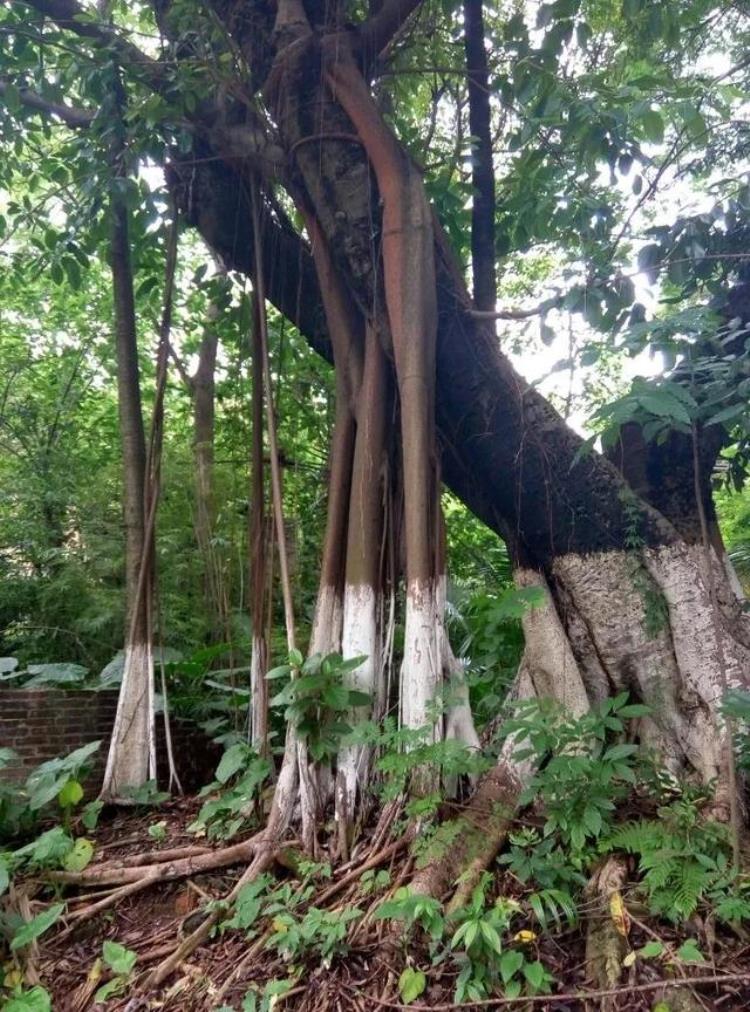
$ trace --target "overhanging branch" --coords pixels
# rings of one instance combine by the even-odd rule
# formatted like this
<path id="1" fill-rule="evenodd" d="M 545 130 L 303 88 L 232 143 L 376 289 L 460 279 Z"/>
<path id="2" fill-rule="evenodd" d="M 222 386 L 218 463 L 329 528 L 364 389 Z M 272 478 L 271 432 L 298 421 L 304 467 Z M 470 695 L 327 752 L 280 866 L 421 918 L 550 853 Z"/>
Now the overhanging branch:
<path id="1" fill-rule="evenodd" d="M 112 48 L 115 52 L 118 60 L 122 65 L 140 72 L 154 90 L 161 90 L 165 82 L 165 64 L 150 57 L 135 45 L 120 35 L 116 30 L 92 17 L 92 12 L 84 8 L 75 0 L 24 0 L 25 4 L 56 23 L 61 28 L 103 46 Z"/>
<path id="2" fill-rule="evenodd" d="M 0 80 L 0 96 L 7 96 L 9 90 L 14 88 L 22 105 L 54 116 L 73 128 L 84 128 L 89 126 L 95 116 L 94 112 L 60 103 L 50 101 L 32 89 L 23 86 L 19 87 L 14 85 L 10 82 Z"/>
<path id="3" fill-rule="evenodd" d="M 387 45 L 412 14 L 421 4 L 422 0 L 386 0 L 377 12 L 360 26 L 357 33 L 360 46 L 366 57 L 371 59 L 377 56 Z"/>

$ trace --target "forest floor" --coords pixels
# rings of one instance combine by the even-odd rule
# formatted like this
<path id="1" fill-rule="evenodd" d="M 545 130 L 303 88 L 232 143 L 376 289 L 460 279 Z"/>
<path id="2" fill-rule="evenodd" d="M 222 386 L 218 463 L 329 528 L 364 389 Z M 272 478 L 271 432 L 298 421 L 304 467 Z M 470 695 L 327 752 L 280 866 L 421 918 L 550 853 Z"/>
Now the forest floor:
<path id="1" fill-rule="evenodd" d="M 365 931 L 354 926 L 348 940 L 348 951 L 327 965 L 321 958 L 294 959 L 300 973 L 289 993 L 269 1004 L 242 1004 L 249 989 L 290 976 L 290 964 L 266 948 L 247 959 L 251 944 L 243 931 L 219 931 L 186 959 L 158 993 L 144 994 L 137 988 L 140 973 L 153 969 L 199 921 L 204 903 L 225 897 L 237 880 L 240 867 L 175 881 L 155 884 L 84 920 L 67 934 L 64 921 L 42 938 L 32 958 L 41 983 L 52 993 L 54 1012 L 81 1012 L 95 1008 L 131 1012 L 148 1009 L 195 1012 L 222 1008 L 300 1012 L 394 1009 L 504 1008 L 572 1012 L 595 1009 L 676 1012 L 684 1010 L 737 1010 L 750 1008 L 750 935 L 722 931 L 696 918 L 688 927 L 708 947 L 709 959 L 702 964 L 671 967 L 639 960 L 624 970 L 616 995 L 598 994 L 587 979 L 585 927 L 539 932 L 529 945 L 554 977 L 551 995 L 453 1005 L 456 970 L 450 960 L 431 968 L 426 945 L 412 939 L 406 952 L 403 944 L 386 945 L 387 923 L 370 919 Z M 156 811 L 118 811 L 102 818 L 95 835 L 96 862 L 120 860 L 154 849 L 153 825 L 160 822 L 158 846 L 165 849 L 194 846 L 197 838 L 186 830 L 201 804 L 194 798 L 169 801 Z M 102 944 L 109 939 L 139 954 L 135 970 L 122 994 L 109 999 L 104 1006 L 94 1004 L 94 992 L 113 975 L 101 964 Z M 665 944 L 678 946 L 686 938 L 663 923 L 630 918 L 628 944 L 634 950 L 658 937 Z M 428 971 L 425 992 L 409 1006 L 399 1003 L 397 980 L 407 962 Z M 356 897 L 357 882 L 323 904 L 332 910 L 350 906 L 373 907 L 374 896 Z M 407 871 L 408 852 L 404 849 L 383 863 L 394 883 Z M 519 892 L 519 882 L 498 867 L 498 891 L 507 895 Z M 80 909 L 75 890 L 68 889 L 69 911 Z M 290 870 L 276 867 L 277 875 L 291 877 Z M 321 892 L 337 881 L 334 877 L 321 886 Z"/>

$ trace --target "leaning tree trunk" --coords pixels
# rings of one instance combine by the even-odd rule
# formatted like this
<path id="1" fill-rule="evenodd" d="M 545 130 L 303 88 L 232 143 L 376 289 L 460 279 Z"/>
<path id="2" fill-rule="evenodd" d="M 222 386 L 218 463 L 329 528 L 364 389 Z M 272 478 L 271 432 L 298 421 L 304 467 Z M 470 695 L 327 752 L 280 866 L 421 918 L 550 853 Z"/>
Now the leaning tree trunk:
<path id="1" fill-rule="evenodd" d="M 466 289 L 438 223 L 432 223 L 433 252 L 424 249 L 401 269 L 408 275 L 434 258 L 433 291 L 425 279 L 408 305 L 407 327 L 425 312 L 423 298 L 437 300 L 435 409 L 444 480 L 481 519 L 512 543 L 516 568 L 538 573 L 549 589 L 550 620 L 563 629 L 590 701 L 624 688 L 651 705 L 655 714 L 649 735 L 673 766 L 692 771 L 703 780 L 724 779 L 725 736 L 716 709 L 721 690 L 718 668 L 719 638 L 725 642 L 729 683 L 743 683 L 748 667 L 746 619 L 725 607 L 720 628 L 711 620 L 702 550 L 696 536 L 683 531 L 632 488 L 614 465 L 594 452 L 581 456 L 581 440 L 544 398 L 521 379 L 500 351 L 493 330 L 475 318 Z M 415 244 L 426 232 L 421 179 L 398 145 L 362 119 L 356 104 L 366 86 L 356 67 L 357 32 L 301 37 L 274 69 L 265 93 L 296 171 L 295 188 L 301 187 L 329 248 L 337 251 L 336 268 L 352 299 L 381 337 L 387 355 L 397 362 L 400 351 L 390 318 L 384 324 L 377 257 L 404 223 Z M 269 295 L 324 354 L 327 347 L 320 325 L 320 292 L 309 253 L 284 225 L 268 220 L 261 244 L 289 252 L 283 279 Z M 204 182 L 182 199 L 200 194 L 200 211 L 188 204 L 187 211 L 217 249 L 240 269 L 250 269 L 252 254 L 235 243 L 237 203 L 229 201 L 233 168 L 230 162 L 205 169 Z M 398 290 L 404 279 L 392 275 L 387 316 L 399 315 Z M 408 183 L 411 219 L 397 217 L 400 195 L 392 190 Z M 729 598 L 725 573 L 714 558 L 715 576 L 722 600 Z M 400 396 L 416 417 L 419 402 L 405 389 Z M 422 443 L 417 467 L 430 468 L 429 449 Z M 259 42 L 248 35 L 238 40 L 251 51 Z M 417 323 L 419 348 L 430 325 Z M 394 174 L 377 164 L 386 155 Z M 343 88 L 337 84 L 343 68 L 349 78 Z M 417 445 L 404 429 L 404 445 Z M 423 575 L 412 569 L 414 583 Z"/>

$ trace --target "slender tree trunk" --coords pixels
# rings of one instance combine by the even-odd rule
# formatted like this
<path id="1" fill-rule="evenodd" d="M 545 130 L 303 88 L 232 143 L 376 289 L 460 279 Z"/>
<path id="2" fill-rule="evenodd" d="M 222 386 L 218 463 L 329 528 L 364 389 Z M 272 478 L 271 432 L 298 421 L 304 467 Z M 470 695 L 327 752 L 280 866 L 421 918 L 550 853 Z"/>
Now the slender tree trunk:
<path id="1" fill-rule="evenodd" d="M 102 798 L 119 798 L 124 787 L 141 785 L 156 775 L 154 724 L 152 646 L 150 636 L 149 595 L 143 592 L 142 564 L 149 558 L 146 543 L 146 506 L 144 497 L 146 477 L 146 448 L 142 414 L 135 310 L 129 240 L 127 205 L 119 190 L 114 190 L 110 202 L 110 250 L 113 287 L 120 430 L 123 462 L 123 503 L 125 534 L 126 604 L 125 658 L 117 711 L 102 790 Z M 117 161 L 118 177 L 123 178 L 120 150 Z"/>
<path id="2" fill-rule="evenodd" d="M 371 704 L 353 715 L 354 722 L 373 715 L 377 718 L 376 705 L 383 693 L 382 592 L 382 550 L 387 470 L 386 425 L 389 404 L 387 362 L 378 336 L 372 328 L 367 328 L 364 371 L 357 408 L 357 427 L 349 508 L 343 619 L 342 654 L 345 660 L 361 656 L 366 659 L 347 676 L 347 687 L 370 696 Z M 354 812 L 357 795 L 367 783 L 370 750 L 361 746 L 352 746 L 341 749 L 338 759 L 339 787 L 337 791 L 338 819 L 346 824 Z"/>
<path id="3" fill-rule="evenodd" d="M 356 433 L 355 417 L 357 400 L 362 380 L 364 341 L 361 318 L 342 285 L 331 258 L 326 240 L 313 213 L 304 203 L 300 206 L 311 241 L 315 269 L 320 280 L 324 310 L 333 348 L 333 356 L 336 367 L 336 408 L 329 471 L 327 517 L 323 548 L 319 586 L 310 644 L 310 654 L 326 654 L 341 652 L 343 623 L 344 587 L 353 461 Z"/>
<path id="4" fill-rule="evenodd" d="M 252 642 L 251 653 L 251 740 L 254 748 L 262 755 L 268 754 L 268 684 L 265 677 L 268 671 L 268 645 L 265 632 L 265 626 L 269 586 L 267 556 L 267 530 L 265 500 L 264 438 L 263 353 L 257 292 L 253 294 L 252 345 L 252 438 L 251 470 L 252 476 L 250 525 L 250 578 Z"/>
<path id="5" fill-rule="evenodd" d="M 195 535 L 204 568 L 205 596 L 211 618 L 212 632 L 218 636 L 221 626 L 221 575 L 213 543 L 216 514 L 214 460 L 215 430 L 215 373 L 218 344 L 218 335 L 214 326 L 217 309 L 212 305 L 208 312 L 208 321 L 201 340 L 196 371 L 192 377 L 186 377 L 193 407 L 193 449 L 195 465 Z"/>
<path id="6" fill-rule="evenodd" d="M 495 186 L 493 162 L 489 79 L 486 53 L 482 0 L 463 0 L 465 54 L 466 58 L 470 133 L 472 138 L 472 180 L 473 194 L 471 228 L 472 271 L 474 304 L 479 311 L 494 311 L 496 300 L 495 256 Z"/>

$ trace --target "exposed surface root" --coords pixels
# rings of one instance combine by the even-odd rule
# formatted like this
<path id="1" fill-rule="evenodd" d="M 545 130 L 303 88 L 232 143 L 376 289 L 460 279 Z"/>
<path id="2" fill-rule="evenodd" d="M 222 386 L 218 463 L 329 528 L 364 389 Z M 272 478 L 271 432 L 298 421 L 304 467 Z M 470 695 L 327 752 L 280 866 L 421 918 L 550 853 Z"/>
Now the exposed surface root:
<path id="1" fill-rule="evenodd" d="M 623 967 L 623 960 L 628 948 L 629 919 L 623 898 L 622 891 L 627 879 L 627 866 L 621 858 L 612 857 L 607 860 L 594 877 L 587 888 L 591 905 L 587 923 L 586 946 L 586 958 L 587 976 L 598 989 L 612 989 L 619 982 Z M 612 1002 L 606 996 L 602 1001 L 602 1009 L 613 1008 Z"/>
<path id="2" fill-rule="evenodd" d="M 144 857 L 136 855 L 131 860 L 139 860 L 139 864 L 108 862 L 103 865 L 94 865 L 82 872 L 52 872 L 48 877 L 53 881 L 73 885 L 95 886 L 100 885 L 122 885 L 141 882 L 147 878 L 149 882 L 168 881 L 225 868 L 252 860 L 258 844 L 258 838 L 254 838 L 216 851 L 205 851 L 182 859 L 143 863 Z"/>
<path id="3" fill-rule="evenodd" d="M 292 863 L 275 860 L 273 848 L 256 837 L 254 855 L 240 879 L 216 869 L 201 873 L 196 882 L 184 883 L 156 877 L 136 892 L 129 892 L 130 883 L 96 897 L 86 893 L 75 926 L 69 920 L 41 940 L 35 966 L 43 985 L 53 992 L 53 1007 L 64 1012 L 91 1010 L 94 991 L 107 979 L 106 972 L 92 983 L 87 976 L 101 954 L 102 941 L 110 939 L 138 952 L 136 975 L 125 994 L 107 1004 L 115 1012 L 122 1012 L 142 999 L 168 1012 L 208 1012 L 224 1005 L 239 1009 L 249 988 L 261 994 L 268 980 L 291 980 L 291 990 L 279 1005 L 286 1012 L 320 1012 L 405 1007 L 398 997 L 398 979 L 407 963 L 426 972 L 427 988 L 410 1008 L 454 1009 L 455 973 L 448 962 L 433 966 L 421 931 L 394 941 L 390 922 L 375 916 L 380 905 L 402 885 L 420 882 L 428 868 L 413 872 L 414 859 L 405 836 L 395 835 L 396 804 L 359 841 L 352 861 L 335 869 L 333 879 L 322 879 L 311 896 L 290 910 L 299 921 L 312 906 L 329 913 L 357 908 L 363 913 L 349 925 L 346 948 L 328 964 L 312 949 L 297 954 L 291 964 L 269 942 L 276 930 L 270 917 L 253 925 L 254 938 L 234 930 L 215 931 L 219 922 L 228 918 L 231 899 L 252 876 L 276 868 L 280 887 L 286 880 L 295 892 L 299 871 Z M 575 927 L 541 933 L 533 919 L 516 922 L 538 934 L 528 949 L 528 957 L 542 960 L 554 977 L 553 995 L 514 1002 L 495 997 L 489 1007 L 517 1007 L 593 1009 L 604 1001 L 616 1012 L 646 1012 L 660 999 L 682 1012 L 704 1008 L 741 1009 L 750 1003 L 750 969 L 741 942 L 731 933 L 717 928 L 712 950 L 714 975 L 685 964 L 678 980 L 659 980 L 665 970 L 658 962 L 637 960 L 613 987 L 598 988 L 586 969 L 586 932 Z M 657 935 L 672 954 L 685 938 L 667 924 L 648 925 L 634 918 L 629 928 L 629 948 L 636 950 Z M 625 881 L 616 864 L 612 874 L 600 871 L 586 906 L 612 922 L 611 896 Z M 494 893 L 524 902 L 524 888 L 491 860 Z M 488 826 L 487 810 L 474 801 L 454 821 L 465 829 Z M 451 862 L 443 862 L 443 877 L 432 886 L 442 888 L 445 900 L 462 870 L 457 853 Z M 388 871 L 388 882 L 374 889 L 371 870 Z M 224 898 L 206 917 L 202 909 L 204 902 Z M 99 911 L 93 905 L 116 896 L 118 901 Z M 148 819 L 141 816 L 140 837 L 146 843 Z M 133 812 L 117 823 L 122 837 L 122 820 L 134 824 L 139 817 Z M 182 940 L 177 935 L 181 924 L 193 928 Z M 101 828 L 102 850 L 107 850 L 107 825 Z M 460 839 L 446 849 L 449 854 L 459 850 Z M 505 830 L 513 826 L 506 816 Z"/>
<path id="4" fill-rule="evenodd" d="M 237 897 L 242 888 L 269 868 L 275 856 L 275 847 L 268 842 L 258 852 L 254 860 L 221 904 L 216 905 L 197 928 L 180 943 L 175 950 L 158 965 L 145 981 L 144 988 L 147 992 L 158 988 L 180 965 L 190 955 L 207 940 L 216 924 Z"/>

